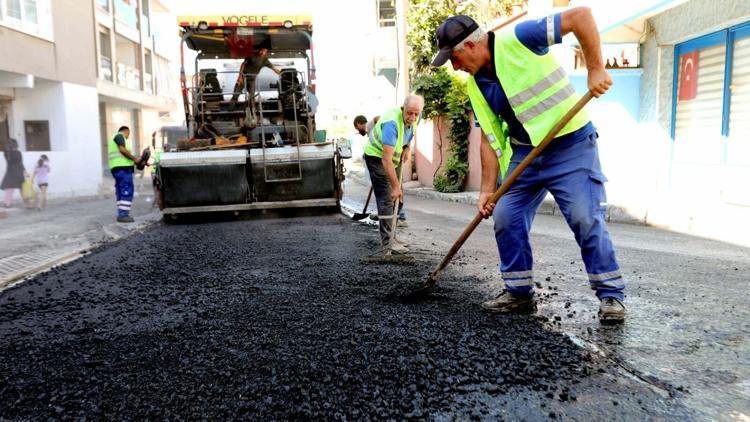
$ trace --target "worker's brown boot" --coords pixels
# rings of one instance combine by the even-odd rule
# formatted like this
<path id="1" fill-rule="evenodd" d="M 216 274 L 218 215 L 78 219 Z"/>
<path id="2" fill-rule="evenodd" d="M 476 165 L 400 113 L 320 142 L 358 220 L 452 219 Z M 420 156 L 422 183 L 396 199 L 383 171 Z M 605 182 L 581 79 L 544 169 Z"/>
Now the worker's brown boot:
<path id="1" fill-rule="evenodd" d="M 622 323 L 625 318 L 625 308 L 621 301 L 615 298 L 609 297 L 601 299 L 599 311 L 598 313 L 600 322 L 604 324 L 611 324 Z"/>
<path id="2" fill-rule="evenodd" d="M 524 297 L 517 296 L 512 294 L 505 289 L 496 299 L 484 302 L 481 305 L 483 309 L 493 312 L 504 313 L 518 313 L 534 311 L 536 308 L 536 302 L 532 296 Z"/>
<path id="3" fill-rule="evenodd" d="M 394 241 L 393 244 L 386 246 L 386 249 L 390 249 L 391 252 L 397 254 L 403 254 L 408 253 L 408 250 L 407 246 L 402 243 L 398 241 Z"/>

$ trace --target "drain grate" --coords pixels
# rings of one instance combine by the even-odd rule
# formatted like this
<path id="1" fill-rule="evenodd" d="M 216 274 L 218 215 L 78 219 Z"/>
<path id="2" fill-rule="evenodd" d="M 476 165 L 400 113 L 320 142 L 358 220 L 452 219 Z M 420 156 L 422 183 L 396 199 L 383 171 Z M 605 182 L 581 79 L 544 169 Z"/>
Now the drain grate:
<path id="1" fill-rule="evenodd" d="M 12 256 L 0 259 L 0 288 L 9 282 L 32 272 L 37 271 L 47 265 L 54 262 L 72 255 L 70 250 L 65 251 L 55 250 L 53 251 L 44 251 Z"/>

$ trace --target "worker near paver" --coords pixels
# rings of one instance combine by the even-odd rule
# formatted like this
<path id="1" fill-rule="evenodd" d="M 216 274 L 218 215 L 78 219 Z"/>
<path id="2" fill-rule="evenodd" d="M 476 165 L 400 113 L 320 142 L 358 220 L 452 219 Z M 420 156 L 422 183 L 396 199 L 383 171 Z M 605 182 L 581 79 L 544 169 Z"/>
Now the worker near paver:
<path id="1" fill-rule="evenodd" d="M 366 136 L 367 134 L 366 128 L 367 124 L 367 119 L 366 117 L 362 115 L 357 115 L 359 116 L 356 116 L 353 122 L 354 127 L 357 132 L 360 136 Z"/>
<path id="2" fill-rule="evenodd" d="M 552 193 L 578 242 L 591 286 L 600 300 L 599 317 L 601 322 L 619 322 L 625 320 L 624 283 L 604 218 L 606 208 L 605 181 L 599 162 L 596 130 L 585 111 L 578 113 L 500 199 L 495 207 L 487 202 L 498 186 L 498 179 L 510 173 L 579 99 L 567 75 L 549 50 L 549 46 L 561 42 L 562 37 L 572 31 L 581 45 L 588 70 L 588 88 L 598 98 L 613 84 L 602 61 L 598 31 L 589 8 L 572 9 L 538 20 L 522 22 L 513 28 L 496 33 L 485 32 L 471 17 L 460 15 L 447 18 L 437 30 L 439 52 L 431 64 L 438 67 L 450 60 L 454 69 L 469 72 L 467 88 L 471 105 L 483 135 L 481 146 L 482 182 L 478 205 L 479 212 L 486 218 L 493 215 L 496 241 L 500 256 L 500 268 L 505 286 L 499 297 L 481 304 L 488 311 L 509 312 L 534 310 L 535 304 L 533 293 L 533 262 L 529 233 L 534 216 L 548 191 Z"/>
<path id="3" fill-rule="evenodd" d="M 402 107 L 393 108 L 383 113 L 369 134 L 369 139 L 365 147 L 364 157 L 370 176 L 377 204 L 380 236 L 383 248 L 395 252 L 406 252 L 406 245 L 398 240 L 391 245 L 390 239 L 392 230 L 391 223 L 394 201 L 403 199 L 403 195 L 396 170 L 400 163 L 408 168 L 410 153 L 410 142 L 420 115 L 424 106 L 424 99 L 417 95 L 409 95 L 405 99 Z"/>
<path id="4" fill-rule="evenodd" d="M 134 192 L 133 174 L 135 165 L 140 165 L 140 159 L 133 156 L 131 152 L 132 146 L 130 139 L 129 140 L 130 131 L 127 126 L 122 126 L 112 137 L 108 143 L 108 162 L 110 170 L 115 181 L 116 196 L 117 204 L 117 222 L 124 223 L 129 223 L 134 221 L 130 214 Z"/>
<path id="5" fill-rule="evenodd" d="M 355 118 L 354 123 L 355 130 L 357 130 L 360 135 L 369 137 L 370 133 L 377 123 L 381 116 L 376 116 L 368 122 L 365 116 L 360 115 Z M 398 208 L 399 215 L 397 221 L 397 227 L 408 227 L 406 215 L 404 208 L 404 200 L 403 196 L 399 203 L 399 210 Z M 379 218 L 377 213 L 371 213 L 370 218 L 375 221 Z M 396 170 L 397 174 L 402 170 L 402 166 L 397 166 Z"/>
<path id="6" fill-rule="evenodd" d="M 258 49 L 250 56 L 245 58 L 239 69 L 239 75 L 234 87 L 233 95 L 230 102 L 230 110 L 234 108 L 241 92 L 247 81 L 247 100 L 252 107 L 252 100 L 254 95 L 255 81 L 258 74 L 264 67 L 268 67 L 277 74 L 281 73 L 280 69 L 274 66 L 270 61 L 268 57 L 268 53 L 270 48 L 270 41 L 260 45 Z"/>

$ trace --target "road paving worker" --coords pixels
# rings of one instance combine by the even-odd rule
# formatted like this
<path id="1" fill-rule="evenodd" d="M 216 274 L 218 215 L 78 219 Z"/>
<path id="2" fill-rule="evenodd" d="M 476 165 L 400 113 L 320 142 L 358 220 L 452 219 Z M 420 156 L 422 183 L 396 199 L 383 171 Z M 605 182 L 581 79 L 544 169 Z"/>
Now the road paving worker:
<path id="1" fill-rule="evenodd" d="M 360 115 L 355 118 L 354 125 L 355 129 L 363 136 L 370 136 L 370 133 L 377 123 L 381 116 L 376 116 L 372 119 L 368 121 L 365 117 Z M 397 219 L 397 227 L 408 227 L 406 215 L 404 208 L 404 198 L 403 196 L 399 203 L 399 210 L 398 208 L 399 215 Z M 371 213 L 370 218 L 374 220 L 378 219 L 377 213 Z M 397 166 L 396 171 L 398 174 L 404 166 Z"/>
<path id="2" fill-rule="evenodd" d="M 562 36 L 572 32 L 581 45 L 588 70 L 588 88 L 597 98 L 605 93 L 613 83 L 602 62 L 599 34 L 589 8 L 578 7 L 540 19 L 527 21 L 496 33 L 486 32 L 470 17 L 461 15 L 448 18 L 437 28 L 438 52 L 431 64 L 438 67 L 450 60 L 454 69 L 469 72 L 467 90 L 477 123 L 483 133 L 481 146 L 482 182 L 477 208 L 486 219 L 492 214 L 504 288 L 498 298 L 482 303 L 483 308 L 496 312 L 529 311 L 535 308 L 533 293 L 533 262 L 529 233 L 536 212 L 548 192 L 552 193 L 580 247 L 590 285 L 600 300 L 599 317 L 601 322 L 621 322 L 626 317 L 623 302 L 625 285 L 605 221 L 607 203 L 604 184 L 607 180 L 601 170 L 597 146 L 598 133 L 584 110 L 578 113 L 559 133 L 540 156 L 526 169 L 495 206 L 487 203 L 501 180 L 515 168 L 579 99 L 566 73 L 549 50 L 549 46 L 561 42 Z"/>
<path id="3" fill-rule="evenodd" d="M 281 70 L 272 64 L 269 59 L 270 40 L 259 45 L 259 49 L 250 56 L 246 57 L 240 67 L 238 77 L 233 90 L 233 95 L 230 101 L 230 110 L 234 109 L 235 105 L 244 86 L 248 92 L 246 97 L 249 105 L 253 110 L 253 102 L 255 87 L 255 82 L 259 73 L 264 67 L 268 67 L 278 75 L 281 73 Z"/>
<path id="4" fill-rule="evenodd" d="M 405 252 L 407 244 L 398 240 L 390 245 L 390 241 L 393 207 L 394 201 L 402 202 L 403 195 L 397 174 L 397 168 L 399 164 L 403 167 L 409 168 L 410 142 L 413 137 L 414 131 L 424 106 L 424 99 L 417 95 L 409 95 L 405 99 L 402 107 L 393 108 L 383 113 L 375 124 L 369 134 L 369 139 L 364 150 L 364 158 L 370 177 L 377 204 L 380 236 L 383 248 L 395 252 Z"/>
<path id="5" fill-rule="evenodd" d="M 115 180 L 115 184 L 117 205 L 117 222 L 124 223 L 129 223 L 135 221 L 130 215 L 134 193 L 133 175 L 135 166 L 140 164 L 140 159 L 133 156 L 131 152 L 132 145 L 129 139 L 130 129 L 126 126 L 122 126 L 118 130 L 111 138 L 108 143 L 108 163 L 111 173 Z"/>

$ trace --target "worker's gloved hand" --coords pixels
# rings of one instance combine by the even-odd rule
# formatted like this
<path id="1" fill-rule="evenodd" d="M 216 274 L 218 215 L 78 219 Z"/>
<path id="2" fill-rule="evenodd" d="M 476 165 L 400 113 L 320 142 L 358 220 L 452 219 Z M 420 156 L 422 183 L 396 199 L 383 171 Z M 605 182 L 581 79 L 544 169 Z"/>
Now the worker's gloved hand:
<path id="1" fill-rule="evenodd" d="M 485 219 L 491 216 L 494 210 L 495 205 L 493 202 L 492 204 L 488 203 L 493 193 L 486 192 L 488 193 L 480 193 L 477 204 L 478 211 Z"/>
<path id="2" fill-rule="evenodd" d="M 142 170 L 148 165 L 148 161 L 150 157 L 150 150 L 149 148 L 145 148 L 142 153 L 141 156 L 138 161 L 136 161 L 135 165 L 138 170 Z"/>

